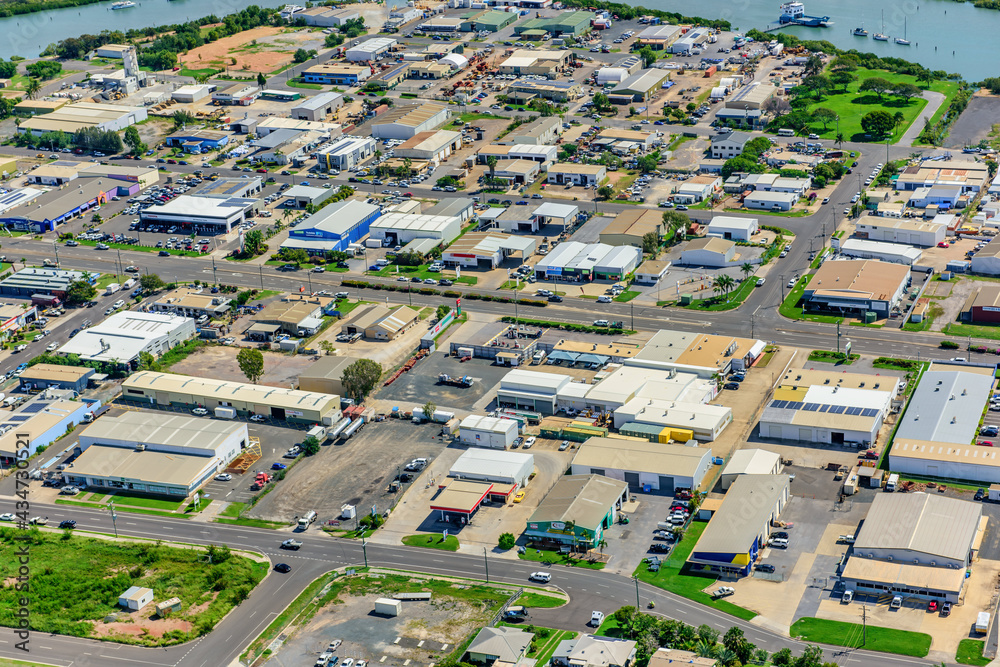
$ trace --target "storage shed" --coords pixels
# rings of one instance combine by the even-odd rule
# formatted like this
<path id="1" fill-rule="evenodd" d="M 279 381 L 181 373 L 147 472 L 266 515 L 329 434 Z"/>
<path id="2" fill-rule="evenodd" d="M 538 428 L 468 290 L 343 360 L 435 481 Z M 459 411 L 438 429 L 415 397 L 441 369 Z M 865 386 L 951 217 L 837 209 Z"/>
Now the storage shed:
<path id="1" fill-rule="evenodd" d="M 378 598 L 375 602 L 375 613 L 379 615 L 393 617 L 398 616 L 401 611 L 402 604 L 400 600 L 385 598 Z"/>
<path id="2" fill-rule="evenodd" d="M 131 611 L 137 611 L 142 609 L 153 600 L 154 592 L 152 589 L 136 586 L 132 586 L 121 595 L 118 600 L 119 605 Z"/>
<path id="3" fill-rule="evenodd" d="M 163 617 L 173 612 L 180 611 L 182 607 L 181 599 L 174 597 L 159 603 L 155 607 L 157 616 Z"/>

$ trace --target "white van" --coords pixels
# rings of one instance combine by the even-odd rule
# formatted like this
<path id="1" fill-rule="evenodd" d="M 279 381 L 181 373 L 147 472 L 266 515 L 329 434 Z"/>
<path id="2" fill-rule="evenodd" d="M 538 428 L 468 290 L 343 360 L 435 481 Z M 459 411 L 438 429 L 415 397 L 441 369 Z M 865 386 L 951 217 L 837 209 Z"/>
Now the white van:
<path id="1" fill-rule="evenodd" d="M 543 350 L 536 350 L 532 358 L 532 363 L 535 365 L 541 364 L 546 356 L 546 352 Z"/>
<path id="2" fill-rule="evenodd" d="M 778 136 L 791 137 L 795 135 L 794 129 L 786 128 L 782 128 L 778 130 Z"/>

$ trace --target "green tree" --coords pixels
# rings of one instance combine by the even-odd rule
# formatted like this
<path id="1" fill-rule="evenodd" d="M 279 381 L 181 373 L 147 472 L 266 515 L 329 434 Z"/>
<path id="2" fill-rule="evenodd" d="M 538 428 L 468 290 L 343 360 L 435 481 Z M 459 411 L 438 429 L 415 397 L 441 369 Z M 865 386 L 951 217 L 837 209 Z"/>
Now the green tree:
<path id="1" fill-rule="evenodd" d="M 894 133 L 898 128 L 905 120 L 905 116 L 899 110 L 893 114 L 893 129 Z"/>
<path id="2" fill-rule="evenodd" d="M 789 667 L 792 665 L 793 659 L 792 653 L 790 648 L 785 647 L 771 655 L 771 664 L 777 667 Z"/>
<path id="3" fill-rule="evenodd" d="M 824 132 L 827 130 L 829 124 L 839 120 L 838 114 L 830 109 L 820 107 L 812 110 L 813 118 L 822 123 Z"/>
<path id="4" fill-rule="evenodd" d="M 808 77 L 810 75 L 815 75 L 823 70 L 824 64 L 819 55 L 814 53 L 808 57 L 803 69 L 803 73 Z"/>
<path id="5" fill-rule="evenodd" d="M 845 93 L 847 91 L 847 86 L 857 78 L 848 71 L 835 71 L 830 73 L 829 78 L 831 84 L 841 87 Z"/>
<path id="6" fill-rule="evenodd" d="M 892 95 L 900 98 L 905 101 L 921 95 L 923 91 L 917 85 L 906 82 L 899 82 L 891 90 Z"/>
<path id="7" fill-rule="evenodd" d="M 642 237 L 642 248 L 643 252 L 654 256 L 658 251 L 660 242 L 659 234 L 654 231 L 646 232 Z"/>
<path id="8" fill-rule="evenodd" d="M 690 229 L 691 221 L 689 216 L 682 212 L 668 210 L 663 213 L 662 216 L 665 239 L 672 240 L 680 231 L 685 233 Z"/>
<path id="9" fill-rule="evenodd" d="M 66 294 L 65 301 L 67 305 L 79 305 L 91 301 L 97 294 L 97 290 L 88 280 L 78 280 L 71 283 L 68 288 Z"/>
<path id="10" fill-rule="evenodd" d="M 832 84 L 830 79 L 823 75 L 816 74 L 803 79 L 802 86 L 808 90 L 812 94 L 818 98 L 822 98 L 824 94 L 832 88 Z"/>
<path id="11" fill-rule="evenodd" d="M 139 283 L 145 292 L 152 293 L 159 291 L 165 287 L 164 281 L 156 274 L 148 274 L 140 276 Z"/>
<path id="12" fill-rule="evenodd" d="M 592 100 L 594 107 L 598 112 L 602 112 L 610 110 L 612 105 L 608 96 L 602 92 L 598 92 L 593 96 Z"/>
<path id="13" fill-rule="evenodd" d="M 611 198 L 614 194 L 613 188 L 609 185 L 603 185 L 597 189 L 596 193 L 599 198 L 606 200 Z"/>
<path id="14" fill-rule="evenodd" d="M 303 438 L 302 445 L 302 451 L 307 456 L 313 456 L 320 452 L 321 445 L 319 440 L 316 436 L 308 435 Z"/>
<path id="15" fill-rule="evenodd" d="M 451 310 L 450 306 L 442 304 L 437 307 L 436 312 L 436 316 L 439 321 L 446 317 Z"/>
<path id="16" fill-rule="evenodd" d="M 281 260 L 288 262 L 292 262 L 300 264 L 308 263 L 310 258 L 308 252 L 300 248 L 281 248 L 278 254 Z"/>
<path id="17" fill-rule="evenodd" d="M 266 78 L 263 74 L 259 72 L 257 75 L 257 83 L 259 87 L 264 88 L 266 84 Z"/>
<path id="18" fill-rule="evenodd" d="M 512 533 L 507 532 L 500 534 L 498 541 L 498 545 L 500 549 L 504 550 L 508 550 L 513 548 L 516 544 L 516 537 Z"/>
<path id="19" fill-rule="evenodd" d="M 35 97 L 41 89 L 41 85 L 38 79 L 34 78 L 30 78 L 25 88 L 25 93 L 27 98 L 31 99 Z"/>
<path id="20" fill-rule="evenodd" d="M 842 147 L 842 145 L 845 139 L 844 138 L 844 134 L 840 132 L 836 133 L 835 142 L 836 143 L 838 147 Z"/>
<path id="21" fill-rule="evenodd" d="M 891 132 L 894 126 L 894 122 L 892 116 L 887 112 L 883 110 L 874 110 L 864 115 L 861 120 L 862 129 L 867 133 L 877 136 L 883 136 Z"/>
<path id="22" fill-rule="evenodd" d="M 433 416 L 437 409 L 436 404 L 432 401 L 428 400 L 422 407 L 423 413 L 425 418 L 429 421 L 433 420 Z"/>
<path id="23" fill-rule="evenodd" d="M 382 375 L 382 365 L 370 359 L 360 359 L 344 369 L 341 380 L 346 395 L 359 403 L 375 388 Z"/>
<path id="24" fill-rule="evenodd" d="M 651 154 L 649 155 L 645 155 L 637 159 L 637 166 L 641 173 L 646 174 L 657 170 L 658 164 L 658 156 Z"/>
<path id="25" fill-rule="evenodd" d="M 636 52 L 643 60 L 643 68 L 650 68 L 657 61 L 657 54 L 650 46 L 646 45 L 641 48 Z"/>
<path id="26" fill-rule="evenodd" d="M 125 129 L 123 141 L 131 150 L 134 155 L 141 155 L 146 151 L 147 147 L 140 137 L 138 130 L 133 124 Z"/>
<path id="27" fill-rule="evenodd" d="M 174 129 L 177 130 L 187 125 L 195 123 L 197 119 L 194 115 L 189 112 L 182 110 L 177 110 L 172 114 L 171 119 L 172 120 Z"/>
<path id="28" fill-rule="evenodd" d="M 44 80 L 53 78 L 62 71 L 62 64 L 55 61 L 45 60 L 41 60 L 24 67 L 30 76 Z"/>
<path id="29" fill-rule="evenodd" d="M 727 179 L 734 173 L 762 173 L 766 170 L 765 166 L 750 158 L 742 155 L 726 160 L 721 169 L 721 174 L 723 179 Z"/>
<path id="30" fill-rule="evenodd" d="M 754 265 L 749 262 L 745 262 L 741 265 L 740 270 L 744 277 L 744 280 L 748 278 L 754 271 L 755 269 Z"/>
<path id="31" fill-rule="evenodd" d="M 863 81 L 859 87 L 859 92 L 871 92 L 875 93 L 879 101 L 882 101 L 883 95 L 894 88 L 894 84 L 882 77 L 871 77 Z"/>
<path id="32" fill-rule="evenodd" d="M 491 182 L 495 177 L 495 171 L 498 161 L 497 156 L 493 155 L 489 155 L 487 158 L 487 165 L 490 171 L 490 176 Z"/>
<path id="33" fill-rule="evenodd" d="M 237 355 L 237 361 L 240 368 L 245 376 L 251 383 L 256 384 L 264 374 L 264 361 L 262 351 L 251 348 L 242 348 Z"/>
<path id="34" fill-rule="evenodd" d="M 244 236 L 244 250 L 247 255 L 254 256 L 262 254 L 266 248 L 263 233 L 259 230 L 254 229 L 248 232 Z"/>
<path id="35" fill-rule="evenodd" d="M 302 63 L 307 61 L 315 56 L 317 52 L 314 50 L 307 50 L 302 48 L 298 48 L 295 52 L 293 56 L 293 61 L 296 63 Z"/>
<path id="36" fill-rule="evenodd" d="M 736 285 L 735 280 L 727 274 L 722 274 L 715 278 L 713 285 L 713 289 L 717 289 L 725 295 L 728 301 L 728 294 Z"/>

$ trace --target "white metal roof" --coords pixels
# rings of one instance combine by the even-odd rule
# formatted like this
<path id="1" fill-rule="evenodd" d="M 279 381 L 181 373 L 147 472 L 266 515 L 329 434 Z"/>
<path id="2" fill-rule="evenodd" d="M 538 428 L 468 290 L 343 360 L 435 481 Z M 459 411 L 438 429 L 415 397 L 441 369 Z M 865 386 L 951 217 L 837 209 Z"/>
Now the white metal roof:
<path id="1" fill-rule="evenodd" d="M 92 327 L 83 330 L 58 349 L 58 354 L 76 354 L 88 360 L 111 361 L 115 360 L 126 362 L 134 358 L 154 341 L 167 335 L 186 324 L 191 324 L 193 334 L 193 322 L 191 318 L 167 314 L 127 311 L 113 314 L 106 320 Z"/>
<path id="2" fill-rule="evenodd" d="M 491 448 L 468 448 L 455 462 L 451 467 L 449 472 L 450 476 L 464 476 L 472 474 L 486 474 L 493 476 L 515 478 L 527 466 L 530 472 L 534 466 L 534 455 Z"/>
<path id="3" fill-rule="evenodd" d="M 575 205 L 548 202 L 542 204 L 534 210 L 534 215 L 539 216 L 561 218 L 568 218 L 579 213 L 579 207 Z M 541 146 L 535 146 L 532 148 L 548 148 Z"/>
<path id="4" fill-rule="evenodd" d="M 745 449 L 734 452 L 722 475 L 738 474 L 771 474 L 780 462 L 780 455 L 763 449 Z"/>

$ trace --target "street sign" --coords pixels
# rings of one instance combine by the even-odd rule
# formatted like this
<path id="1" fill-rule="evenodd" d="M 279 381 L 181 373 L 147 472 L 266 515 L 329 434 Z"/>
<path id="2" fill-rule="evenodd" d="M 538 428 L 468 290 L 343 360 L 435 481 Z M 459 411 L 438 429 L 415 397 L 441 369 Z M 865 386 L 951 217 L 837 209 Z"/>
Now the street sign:
<path id="1" fill-rule="evenodd" d="M 848 341 L 845 346 L 845 353 L 847 358 L 849 358 L 851 354 L 852 346 L 852 342 Z"/>

